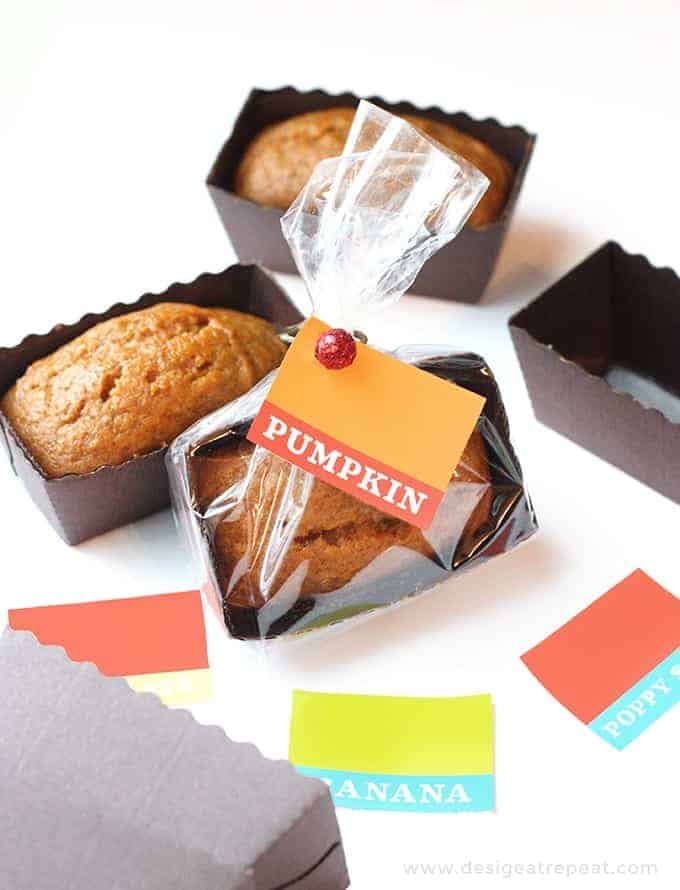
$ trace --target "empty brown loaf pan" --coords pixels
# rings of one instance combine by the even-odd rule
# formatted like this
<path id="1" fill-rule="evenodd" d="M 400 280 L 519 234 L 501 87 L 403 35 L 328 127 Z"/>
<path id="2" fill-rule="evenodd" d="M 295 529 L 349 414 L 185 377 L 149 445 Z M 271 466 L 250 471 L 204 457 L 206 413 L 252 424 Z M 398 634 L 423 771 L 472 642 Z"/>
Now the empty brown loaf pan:
<path id="1" fill-rule="evenodd" d="M 350 93 L 332 95 L 320 90 L 301 92 L 290 86 L 275 90 L 252 89 L 236 121 L 232 133 L 222 148 L 208 176 L 207 185 L 228 235 L 241 262 L 256 262 L 278 272 L 298 273 L 281 231 L 282 210 L 263 207 L 236 195 L 232 190 L 235 172 L 244 151 L 256 134 L 267 125 L 301 113 L 341 106 L 356 106 L 360 98 Z M 416 114 L 449 124 L 490 146 L 510 163 L 515 173 L 514 183 L 504 209 L 498 220 L 482 228 L 466 225 L 461 233 L 425 263 L 412 290 L 418 294 L 473 304 L 480 300 L 493 272 L 531 157 L 536 137 L 519 126 L 504 126 L 494 119 L 476 120 L 462 112 L 448 113 L 437 107 L 420 108 L 408 102 L 389 103 L 380 97 L 371 97 L 369 101 L 396 114 Z"/>
<path id="2" fill-rule="evenodd" d="M 0 428 L 13 469 L 25 485 L 32 499 L 61 537 L 69 544 L 75 544 L 148 515 L 169 505 L 169 488 L 164 462 L 165 447 L 117 466 L 106 466 L 87 474 L 48 479 L 17 436 L 7 418 L 0 411 Z M 164 302 L 184 302 L 205 307 L 225 307 L 245 312 L 267 319 L 278 330 L 300 321 L 302 316 L 286 295 L 264 271 L 256 266 L 235 265 L 220 273 L 205 273 L 190 283 L 175 283 L 162 293 L 149 293 L 130 304 L 118 303 L 103 313 L 86 315 L 71 325 L 57 325 L 48 334 L 27 336 L 18 346 L 0 349 L 0 396 L 6 392 L 33 362 L 50 354 L 60 347 L 101 322 Z"/>
<path id="3" fill-rule="evenodd" d="M 607 242 L 510 320 L 510 330 L 537 419 L 586 449 L 680 504 L 680 278 L 669 268 L 655 268 L 644 256 L 628 254 L 615 242 Z"/>

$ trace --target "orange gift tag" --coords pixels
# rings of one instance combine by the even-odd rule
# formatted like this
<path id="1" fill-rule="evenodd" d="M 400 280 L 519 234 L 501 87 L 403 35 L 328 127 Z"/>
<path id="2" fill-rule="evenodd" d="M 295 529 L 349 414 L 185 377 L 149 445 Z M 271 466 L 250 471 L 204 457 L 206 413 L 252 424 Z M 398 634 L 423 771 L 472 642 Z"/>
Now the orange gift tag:
<path id="1" fill-rule="evenodd" d="M 485 398 L 358 342 L 355 362 L 341 370 L 328 370 L 315 358 L 315 346 L 319 336 L 330 328 L 312 316 L 299 331 L 248 434 L 248 439 L 318 478 L 391 515 L 425 530 L 430 524 L 484 406 Z"/>

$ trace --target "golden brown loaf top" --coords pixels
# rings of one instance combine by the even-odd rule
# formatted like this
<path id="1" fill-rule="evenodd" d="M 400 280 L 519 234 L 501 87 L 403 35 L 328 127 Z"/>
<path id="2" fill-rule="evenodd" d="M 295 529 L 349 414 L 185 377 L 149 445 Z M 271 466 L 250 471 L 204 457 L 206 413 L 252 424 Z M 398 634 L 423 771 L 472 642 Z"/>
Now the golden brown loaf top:
<path id="1" fill-rule="evenodd" d="M 265 127 L 247 147 L 236 171 L 234 189 L 242 197 L 264 206 L 287 209 L 306 183 L 318 161 L 341 154 L 355 113 L 353 108 L 338 107 L 305 113 Z M 465 158 L 484 173 L 490 181 L 488 190 L 470 217 L 470 223 L 477 228 L 496 221 L 504 206 L 513 180 L 513 172 L 508 162 L 487 145 L 449 125 L 416 115 L 402 116 L 430 137 Z"/>
<path id="2" fill-rule="evenodd" d="M 1 409 L 47 477 L 86 473 L 106 465 L 118 465 L 129 459 L 162 448 L 195 421 L 246 391 L 281 362 L 285 348 L 267 321 L 232 310 L 163 302 L 153 307 L 102 322 L 43 359 L 33 363 L 0 402 Z"/>
<path id="3" fill-rule="evenodd" d="M 420 529 L 386 514 L 315 478 L 302 516 L 267 591 L 262 590 L 262 578 L 266 573 L 267 551 L 272 533 L 274 516 L 287 492 L 291 473 L 298 471 L 285 461 L 261 450 L 259 466 L 252 467 L 241 508 L 216 526 L 212 547 L 216 573 L 223 595 L 230 605 L 260 608 L 299 567 L 306 568 L 300 591 L 301 597 L 327 594 L 341 588 L 389 547 L 399 546 L 433 559 L 433 549 Z M 478 431 L 470 439 L 450 484 L 467 483 L 468 496 L 460 502 L 461 517 L 447 514 L 447 521 L 461 533 L 461 539 L 472 536 L 489 514 L 492 489 L 485 447 Z M 244 439 L 215 448 L 209 455 L 193 457 L 192 483 L 198 508 L 203 510 L 237 483 L 246 478 L 254 447 Z"/>

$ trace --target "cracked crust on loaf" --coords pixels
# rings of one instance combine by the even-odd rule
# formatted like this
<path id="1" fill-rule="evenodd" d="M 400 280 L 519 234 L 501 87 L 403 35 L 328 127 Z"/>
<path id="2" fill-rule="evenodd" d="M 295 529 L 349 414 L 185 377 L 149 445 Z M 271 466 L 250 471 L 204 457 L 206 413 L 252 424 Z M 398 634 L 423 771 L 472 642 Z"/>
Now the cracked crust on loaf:
<path id="1" fill-rule="evenodd" d="M 155 306 L 102 322 L 45 358 L 34 362 L 3 398 L 0 407 L 19 437 L 48 478 L 87 473 L 104 466 L 114 466 L 166 446 L 192 423 L 245 392 L 280 363 L 285 350 L 282 343 L 266 320 L 232 310 L 163 302 Z"/>

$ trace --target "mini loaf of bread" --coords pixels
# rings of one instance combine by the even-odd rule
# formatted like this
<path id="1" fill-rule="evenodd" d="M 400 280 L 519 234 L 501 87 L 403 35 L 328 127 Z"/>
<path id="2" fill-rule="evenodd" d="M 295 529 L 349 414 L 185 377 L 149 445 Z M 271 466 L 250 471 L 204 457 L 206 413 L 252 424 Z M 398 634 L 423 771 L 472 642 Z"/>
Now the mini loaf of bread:
<path id="1" fill-rule="evenodd" d="M 269 452 L 259 451 L 259 463 L 253 463 L 254 445 L 243 439 L 234 439 L 211 449 L 203 456 L 196 454 L 192 461 L 192 486 L 199 510 L 204 513 L 218 497 L 225 503 L 225 494 L 238 483 L 245 483 L 247 489 L 239 496 L 240 508 L 217 525 L 213 535 L 212 546 L 215 573 L 226 607 L 260 609 L 296 571 L 305 570 L 299 593 L 301 598 L 332 593 L 340 589 L 390 547 L 398 546 L 432 559 L 437 557 L 422 530 L 388 515 L 315 478 L 293 537 L 278 560 L 272 554 L 273 521 L 283 500 L 299 500 L 290 489 L 291 474 L 301 472 Z M 448 527 L 456 530 L 457 543 L 467 551 L 471 550 L 472 538 L 489 514 L 492 491 L 488 462 L 482 436 L 475 430 L 451 480 L 450 490 L 464 483 L 465 496 L 458 502 L 452 497 L 446 516 Z M 267 589 L 263 591 L 263 580 L 269 575 Z"/>
<path id="2" fill-rule="evenodd" d="M 281 361 L 285 347 L 266 320 L 232 310 L 175 303 L 165 303 L 102 322 L 48 356 L 33 363 L 0 402 L 0 407 L 24 445 L 48 478 L 73 474 L 84 474 L 105 466 L 113 466 L 163 447 L 195 421 L 247 391 Z"/>
<path id="3" fill-rule="evenodd" d="M 244 153 L 235 175 L 234 190 L 240 196 L 263 206 L 287 209 L 305 185 L 317 163 L 326 158 L 341 155 L 355 113 L 353 108 L 338 107 L 305 113 L 265 127 L 253 140 Z M 426 135 L 469 161 L 486 175 L 490 182 L 489 188 L 470 217 L 470 223 L 476 227 L 484 226 L 496 220 L 502 211 L 512 185 L 513 173 L 510 164 L 487 145 L 447 124 L 416 115 L 402 116 Z"/>

